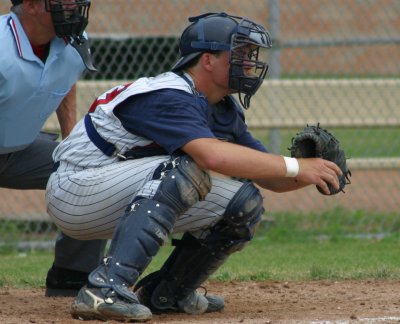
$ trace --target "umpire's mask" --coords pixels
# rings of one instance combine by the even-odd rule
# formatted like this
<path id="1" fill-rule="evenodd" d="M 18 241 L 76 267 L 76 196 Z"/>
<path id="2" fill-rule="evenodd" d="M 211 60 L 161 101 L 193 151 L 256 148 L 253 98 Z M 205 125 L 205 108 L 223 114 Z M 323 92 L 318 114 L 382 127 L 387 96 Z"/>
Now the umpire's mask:
<path id="1" fill-rule="evenodd" d="M 205 52 L 214 53 L 222 51 L 229 51 L 230 55 L 229 86 L 233 93 L 238 93 L 240 101 L 243 107 L 247 109 L 250 104 L 250 97 L 254 95 L 261 85 L 264 79 L 268 69 L 268 65 L 266 61 L 266 50 L 272 46 L 271 38 L 268 32 L 260 25 L 250 20 L 224 13 L 207 13 L 196 17 L 190 17 L 189 20 L 192 24 L 185 29 L 182 34 L 179 45 L 181 57 L 172 68 L 172 71 L 176 72 L 183 69 L 193 60 Z"/>
<path id="2" fill-rule="evenodd" d="M 46 11 L 50 12 L 55 31 L 57 36 L 68 40 L 73 47 L 77 50 L 88 70 L 95 72 L 97 70 L 93 64 L 89 46 L 87 39 L 82 35 L 89 21 L 89 11 L 91 2 L 88 0 L 45 0 L 46 7 Z"/>
<path id="3" fill-rule="evenodd" d="M 89 14 L 89 10 L 91 2 L 88 0 L 45 0 L 46 7 L 46 11 L 50 12 L 57 37 L 81 37 L 88 23 Z"/>

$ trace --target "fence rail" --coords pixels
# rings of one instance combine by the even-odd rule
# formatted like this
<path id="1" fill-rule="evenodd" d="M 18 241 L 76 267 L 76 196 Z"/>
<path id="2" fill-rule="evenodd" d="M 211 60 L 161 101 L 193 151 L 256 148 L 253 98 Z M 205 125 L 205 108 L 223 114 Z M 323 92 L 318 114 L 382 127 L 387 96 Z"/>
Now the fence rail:
<path id="1" fill-rule="evenodd" d="M 302 127 L 306 124 L 313 124 L 319 122 L 326 127 L 400 127 L 400 79 L 336 79 L 334 80 L 266 80 L 252 100 L 250 109 L 245 112 L 248 125 L 254 128 L 297 128 Z M 114 86 L 130 82 L 126 80 L 115 80 L 113 81 L 79 81 L 78 86 L 78 119 L 82 118 L 96 97 Z M 59 129 L 57 117 L 53 114 L 46 124 L 45 128 L 55 130 Z"/>

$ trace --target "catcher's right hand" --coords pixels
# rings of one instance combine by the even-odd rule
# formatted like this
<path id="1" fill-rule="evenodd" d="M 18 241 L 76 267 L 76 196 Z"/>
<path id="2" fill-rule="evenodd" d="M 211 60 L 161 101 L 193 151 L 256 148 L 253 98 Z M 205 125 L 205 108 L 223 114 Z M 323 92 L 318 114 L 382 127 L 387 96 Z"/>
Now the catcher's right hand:
<path id="1" fill-rule="evenodd" d="M 319 124 L 316 126 L 308 126 L 298 133 L 292 138 L 292 145 L 289 149 L 291 152 L 291 156 L 297 158 L 309 158 L 313 157 L 325 159 L 335 163 L 341 170 L 342 174 L 339 178 L 339 189 L 335 189 L 331 184 L 328 184 L 330 195 L 336 194 L 339 192 L 344 192 L 344 187 L 348 184 L 350 184 L 350 179 L 351 173 L 347 166 L 345 155 L 344 151 L 339 146 L 339 141 L 330 133 L 325 129 L 321 128 Z M 318 185 L 317 187 L 320 193 L 327 195 Z"/>

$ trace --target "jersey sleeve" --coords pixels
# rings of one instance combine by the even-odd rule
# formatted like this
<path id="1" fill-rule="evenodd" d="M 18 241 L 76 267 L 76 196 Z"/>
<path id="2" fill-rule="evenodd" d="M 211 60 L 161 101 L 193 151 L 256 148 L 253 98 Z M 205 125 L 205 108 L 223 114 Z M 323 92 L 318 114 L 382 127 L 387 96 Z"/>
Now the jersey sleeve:
<path id="1" fill-rule="evenodd" d="M 225 99 L 210 107 L 209 118 L 209 125 L 215 136 L 220 139 L 258 150 L 264 152 L 269 152 L 259 140 L 255 139 L 248 129 L 243 112 L 240 106 L 236 103 L 234 99 L 230 97 L 226 97 Z"/>
<path id="2" fill-rule="evenodd" d="M 131 133 L 150 139 L 165 149 L 170 155 L 192 140 L 200 138 L 211 138 L 215 137 L 207 124 L 208 112 L 208 101 L 203 97 L 179 90 L 169 89 L 164 89 L 148 93 L 132 96 L 120 104 L 114 109 L 114 113 L 120 120 L 124 128 Z"/>

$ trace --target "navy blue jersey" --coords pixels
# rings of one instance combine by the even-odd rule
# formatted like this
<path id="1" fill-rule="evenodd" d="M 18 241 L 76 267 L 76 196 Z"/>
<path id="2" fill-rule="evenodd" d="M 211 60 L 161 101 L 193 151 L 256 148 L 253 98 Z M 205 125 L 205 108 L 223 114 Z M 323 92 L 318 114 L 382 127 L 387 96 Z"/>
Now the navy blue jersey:
<path id="1" fill-rule="evenodd" d="M 217 104 L 210 107 L 209 112 L 208 124 L 213 133 L 217 138 L 265 152 L 267 152 L 267 150 L 263 144 L 252 136 L 247 127 L 242 109 L 232 96 L 227 96 Z"/>
<path id="2" fill-rule="evenodd" d="M 170 154 L 179 150 L 182 146 L 195 139 L 204 138 L 217 138 L 249 147 L 266 152 L 265 147 L 248 132 L 241 109 L 230 97 L 213 106 L 209 106 L 206 98 L 198 94 L 191 94 L 180 90 L 170 89 L 164 89 L 156 91 L 133 96 L 128 98 L 114 109 L 114 113 L 120 120 L 124 128 L 134 134 L 148 138 L 162 147 Z"/>

